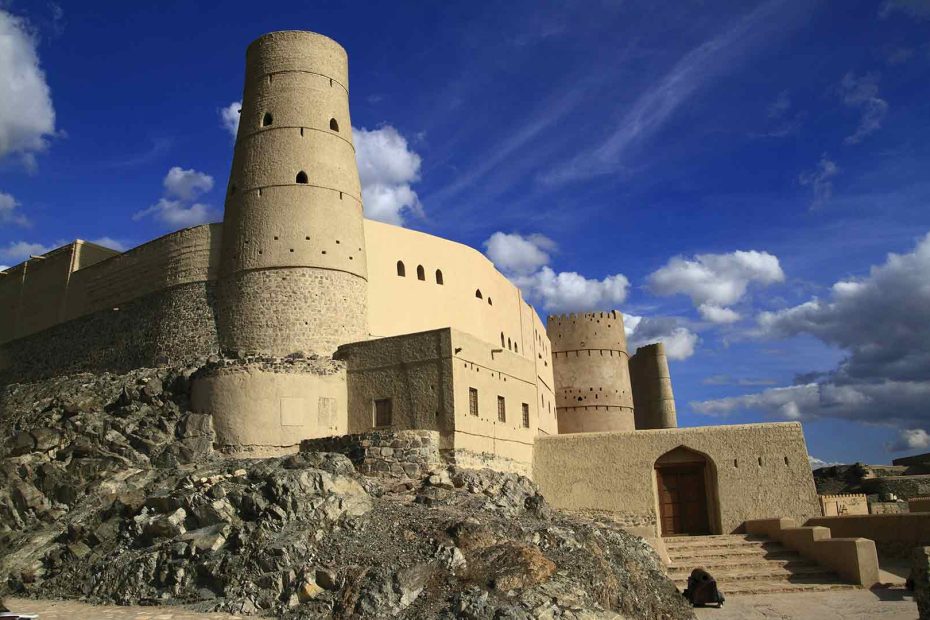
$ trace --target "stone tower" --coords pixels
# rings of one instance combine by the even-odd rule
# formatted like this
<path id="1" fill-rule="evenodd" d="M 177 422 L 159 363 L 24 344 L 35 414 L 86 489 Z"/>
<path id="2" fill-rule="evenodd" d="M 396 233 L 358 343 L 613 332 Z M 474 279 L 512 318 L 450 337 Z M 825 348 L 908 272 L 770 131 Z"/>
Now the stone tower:
<path id="1" fill-rule="evenodd" d="M 633 402 L 628 363 L 628 356 L 622 314 L 616 311 L 552 316 L 548 317 L 547 332 L 552 344 L 552 355 L 559 433 L 564 433 L 635 430 Z"/>
<path id="2" fill-rule="evenodd" d="M 633 389 L 634 398 L 636 429 L 677 428 L 677 417 L 668 364 L 663 343 L 656 343 L 637 348 L 636 353 L 629 359 L 629 367 Z"/>
<path id="3" fill-rule="evenodd" d="M 348 98 L 348 63 L 346 51 L 335 41 L 313 32 L 283 31 L 260 36 L 247 48 L 244 92 L 237 138 L 225 204 L 220 272 L 217 299 L 217 318 L 220 346 L 224 351 L 282 356 L 298 351 L 329 355 L 341 344 L 367 338 L 367 274 L 360 184 L 353 143 Z"/>

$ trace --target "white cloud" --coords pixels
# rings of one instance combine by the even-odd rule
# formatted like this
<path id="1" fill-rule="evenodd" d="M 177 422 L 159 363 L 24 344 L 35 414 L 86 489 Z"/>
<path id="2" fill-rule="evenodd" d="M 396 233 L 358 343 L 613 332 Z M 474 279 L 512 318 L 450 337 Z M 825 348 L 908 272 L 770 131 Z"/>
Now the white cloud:
<path id="1" fill-rule="evenodd" d="M 809 455 L 809 462 L 812 469 L 818 469 L 824 467 L 828 467 L 843 464 L 836 462 L 828 462 L 813 456 Z"/>
<path id="2" fill-rule="evenodd" d="M 902 429 L 899 433 L 897 440 L 886 447 L 889 451 L 896 452 L 930 448 L 930 435 L 924 429 Z"/>
<path id="3" fill-rule="evenodd" d="M 194 202 L 197 197 L 212 188 L 213 180 L 209 175 L 193 170 L 185 170 L 178 167 L 172 167 L 163 181 L 166 195 L 153 205 L 134 214 L 132 219 L 137 220 L 150 216 L 172 228 L 189 227 L 209 222 L 219 217 L 212 207 L 204 203 Z"/>
<path id="4" fill-rule="evenodd" d="M 10 266 L 6 265 L 0 265 L 0 271 L 4 271 L 10 268 Z"/>
<path id="5" fill-rule="evenodd" d="M 600 280 L 587 278 L 575 272 L 555 272 L 549 266 L 544 266 L 533 274 L 511 276 L 511 280 L 531 299 L 538 300 L 545 311 L 556 314 L 560 313 L 602 310 L 610 310 L 625 301 L 629 284 L 627 278 L 621 274 L 610 275 Z"/>
<path id="6" fill-rule="evenodd" d="M 910 432 L 930 428 L 930 314 L 930 237 L 929 233 L 919 241 L 912 252 L 905 254 L 889 254 L 885 263 L 872 267 L 866 277 L 835 282 L 826 300 L 815 298 L 796 306 L 773 312 L 763 312 L 758 316 L 759 334 L 766 337 L 783 338 L 806 334 L 845 351 L 848 355 L 836 368 L 797 385 L 769 389 L 758 393 L 693 403 L 694 410 L 710 415 L 724 415 L 737 411 L 758 411 L 790 419 L 832 417 L 897 426 Z"/>
<path id="7" fill-rule="evenodd" d="M 609 275 L 600 280 L 588 278 L 575 272 L 556 272 L 548 266 L 550 255 L 557 247 L 554 241 L 541 234 L 522 235 L 510 233 L 496 232 L 485 241 L 486 254 L 494 263 L 523 293 L 531 302 L 540 304 L 545 311 L 553 314 L 613 309 L 626 299 L 629 282 L 623 274 Z"/>
<path id="8" fill-rule="evenodd" d="M 23 226 L 28 226 L 29 222 L 28 218 L 20 213 L 17 209 L 21 206 L 12 195 L 0 191 L 0 224 L 13 224 Z"/>
<path id="9" fill-rule="evenodd" d="M 741 318 L 738 313 L 726 307 L 742 300 L 750 283 L 768 285 L 785 280 L 777 257 L 766 252 L 752 251 L 736 251 L 724 254 L 699 254 L 690 259 L 674 257 L 665 265 L 648 276 L 648 286 L 654 294 L 663 296 L 679 294 L 688 295 L 704 319 L 716 323 L 733 323 Z"/>
<path id="10" fill-rule="evenodd" d="M 647 317 L 624 313 L 624 326 L 629 350 L 632 355 L 638 347 L 659 342 L 664 343 L 666 355 L 670 360 L 683 360 L 692 356 L 699 339 L 698 335 L 680 324 L 679 320 L 673 317 Z"/>
<path id="11" fill-rule="evenodd" d="M 168 197 L 178 198 L 182 200 L 192 200 L 213 188 L 214 180 L 210 175 L 191 169 L 185 169 L 175 166 L 170 169 L 163 182 Z"/>
<path id="12" fill-rule="evenodd" d="M 55 115 L 49 88 L 39 62 L 36 38 L 30 33 L 26 21 L 0 9 L 0 92 L 4 98 L 0 108 L 0 159 L 10 154 L 18 154 L 29 168 L 35 166 L 34 154 L 47 148 L 47 138 L 55 134 Z"/>
<path id="13" fill-rule="evenodd" d="M 374 130 L 353 128 L 353 137 L 362 188 L 362 195 L 366 217 L 396 225 L 402 225 L 406 215 L 410 213 L 422 215 L 422 207 L 416 192 L 411 188 L 411 184 L 419 180 L 421 157 L 409 148 L 407 140 L 392 126 L 386 125 Z"/>
<path id="14" fill-rule="evenodd" d="M 121 252 L 125 251 L 127 247 L 124 243 L 120 241 L 107 236 L 105 236 L 90 240 L 91 243 L 112 249 Z"/>
<path id="15" fill-rule="evenodd" d="M 525 237 L 518 234 L 509 234 L 501 232 L 495 232 L 484 244 L 487 256 L 501 271 L 514 274 L 529 274 L 548 264 L 550 260 L 549 252 L 554 251 L 556 246 L 552 240 L 542 235 L 536 234 Z"/>
<path id="16" fill-rule="evenodd" d="M 821 207 L 832 197 L 833 187 L 833 178 L 837 175 L 840 169 L 824 153 L 819 162 L 816 170 L 799 174 L 798 180 L 801 185 L 811 187 L 813 194 L 813 198 L 810 207 L 814 209 Z"/>
<path id="17" fill-rule="evenodd" d="M 917 19 L 930 19 L 930 1 L 926 0 L 886 0 L 881 6 L 879 10 L 880 17 L 885 18 L 896 12 L 900 12 Z"/>
<path id="18" fill-rule="evenodd" d="M 840 85 L 840 94 L 844 104 L 851 107 L 858 108 L 861 112 L 860 122 L 855 132 L 843 140 L 847 144 L 857 144 L 865 137 L 879 129 L 888 109 L 888 103 L 878 96 L 878 76 L 874 74 L 867 74 L 857 78 L 851 71 L 845 75 Z"/>
<path id="19" fill-rule="evenodd" d="M 0 259 L 16 264 L 26 260 L 32 255 L 41 255 L 55 248 L 37 243 L 19 241 L 10 243 L 4 247 L 0 247 Z"/>
<path id="20" fill-rule="evenodd" d="M 240 100 L 231 103 L 227 106 L 219 109 L 219 114 L 222 127 L 229 132 L 234 140 L 237 136 L 240 118 L 240 113 L 242 104 Z"/>

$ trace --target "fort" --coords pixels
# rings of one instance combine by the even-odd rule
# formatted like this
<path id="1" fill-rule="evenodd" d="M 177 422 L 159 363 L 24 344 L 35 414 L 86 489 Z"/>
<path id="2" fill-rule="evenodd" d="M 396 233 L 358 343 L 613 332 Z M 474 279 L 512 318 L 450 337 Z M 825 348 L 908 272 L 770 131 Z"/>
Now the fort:
<path id="1" fill-rule="evenodd" d="M 545 324 L 520 292 L 477 250 L 442 238 L 365 219 L 351 128 L 347 53 L 332 39 L 309 32 L 288 31 L 266 34 L 248 46 L 240 121 L 226 193 L 223 222 L 179 230 L 122 253 L 79 240 L 5 270 L 0 277 L 0 383 L 22 382 L 82 371 L 117 371 L 210 359 L 191 379 L 191 401 L 198 412 L 212 416 L 216 448 L 230 455 L 259 457 L 297 451 L 303 441 L 348 446 L 338 438 L 409 431 L 429 433 L 431 450 L 460 466 L 519 472 L 533 478 L 555 507 L 605 513 L 645 537 L 743 532 L 747 521 L 776 517 L 803 520 L 820 514 L 801 426 L 796 423 L 678 428 L 670 371 L 661 342 L 628 352 L 622 314 L 616 310 L 551 316 Z M 368 461 L 370 467 L 420 467 L 415 461 Z"/>

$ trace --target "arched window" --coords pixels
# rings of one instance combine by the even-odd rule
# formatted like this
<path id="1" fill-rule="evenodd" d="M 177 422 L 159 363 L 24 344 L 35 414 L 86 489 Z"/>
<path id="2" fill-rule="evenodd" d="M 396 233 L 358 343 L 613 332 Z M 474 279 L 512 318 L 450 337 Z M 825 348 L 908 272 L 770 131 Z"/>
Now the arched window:
<path id="1" fill-rule="evenodd" d="M 435 273 L 435 277 L 436 281 L 437 284 L 442 285 L 444 284 L 443 275 L 441 271 L 442 270 L 437 269 Z"/>
<path id="2" fill-rule="evenodd" d="M 263 117 L 262 120 L 262 126 L 268 126 L 272 125 L 273 121 L 273 117 L 271 113 L 270 112 L 266 112 Z"/>
<path id="3" fill-rule="evenodd" d="M 416 270 L 417 272 L 417 279 L 421 281 L 425 281 L 425 271 L 423 266 L 422 265 L 418 265 Z"/>
<path id="4" fill-rule="evenodd" d="M 514 352 L 518 353 L 519 352 L 518 345 L 515 341 L 514 343 Z"/>
<path id="5" fill-rule="evenodd" d="M 307 173 L 303 171 L 299 171 L 296 176 L 296 183 L 301 184 L 308 184 L 308 177 Z"/>
<path id="6" fill-rule="evenodd" d="M 475 293 L 475 297 L 479 299 L 483 299 L 483 296 L 480 290 L 481 289 L 477 289 Z"/>
<path id="7" fill-rule="evenodd" d="M 505 345 L 505 337 L 503 332 L 502 331 L 500 335 L 501 343 L 501 347 L 504 347 Z"/>
<path id="8" fill-rule="evenodd" d="M 493 305 L 491 297 L 488 297 L 488 301 L 487 299 L 489 305 Z"/>
<path id="9" fill-rule="evenodd" d="M 509 350 L 512 350 L 512 343 L 510 338 L 508 338 L 507 341 L 507 346 Z"/>
<path id="10" fill-rule="evenodd" d="M 401 261 L 397 261 L 396 267 L 397 273 L 397 275 L 401 277 L 405 277 L 405 267 L 403 262 Z"/>
<path id="11" fill-rule="evenodd" d="M 331 118 L 330 123 L 329 125 L 331 130 L 334 131 L 338 132 L 339 131 L 339 127 L 338 123 L 335 118 Z"/>

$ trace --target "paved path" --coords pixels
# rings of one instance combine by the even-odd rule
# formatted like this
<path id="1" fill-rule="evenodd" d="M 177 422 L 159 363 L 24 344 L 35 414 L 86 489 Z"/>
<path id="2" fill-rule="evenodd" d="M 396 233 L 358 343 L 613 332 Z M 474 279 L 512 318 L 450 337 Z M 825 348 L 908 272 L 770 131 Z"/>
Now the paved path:
<path id="1" fill-rule="evenodd" d="M 11 611 L 26 614 L 38 615 L 40 620 L 75 620 L 79 618 L 90 618 L 102 620 L 230 620 L 243 618 L 243 616 L 215 613 L 198 613 L 179 608 L 151 606 L 146 607 L 106 606 L 89 605 L 75 601 L 48 601 L 8 598 L 4 602 Z"/>
<path id="2" fill-rule="evenodd" d="M 845 590 L 822 592 L 807 592 L 760 595 L 748 595 L 728 597 L 723 608 L 695 608 L 697 619 L 731 620 L 916 620 L 918 613 L 912 594 L 901 587 L 891 587 L 872 590 Z"/>

